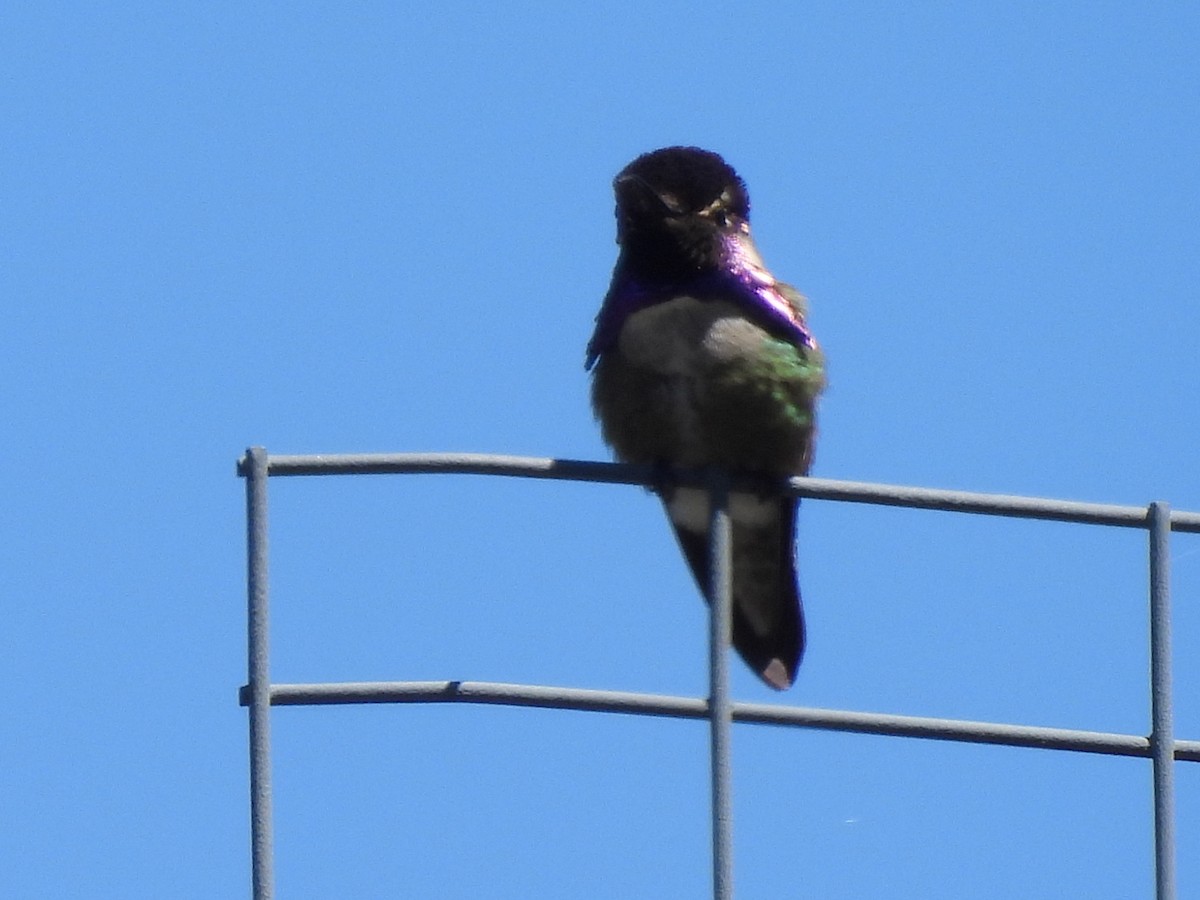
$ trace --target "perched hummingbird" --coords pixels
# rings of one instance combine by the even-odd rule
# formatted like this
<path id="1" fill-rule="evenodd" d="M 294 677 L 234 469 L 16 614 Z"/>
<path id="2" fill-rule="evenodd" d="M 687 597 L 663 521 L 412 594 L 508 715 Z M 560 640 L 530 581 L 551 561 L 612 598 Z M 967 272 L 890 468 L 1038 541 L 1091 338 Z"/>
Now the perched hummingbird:
<path id="1" fill-rule="evenodd" d="M 615 178 L 618 259 L 587 350 L 586 367 L 593 370 L 592 404 L 605 440 L 625 462 L 696 468 L 715 466 L 771 478 L 807 474 L 813 455 L 816 399 L 825 385 L 823 356 L 805 322 L 806 301 L 794 288 L 775 279 L 763 264 L 750 235 L 748 194 L 744 182 L 718 154 L 693 147 L 669 147 L 640 155 Z M 797 500 L 773 495 L 735 492 L 729 501 L 733 528 L 733 644 L 747 663 L 769 686 L 782 690 L 793 684 L 804 647 L 804 623 L 795 570 L 794 524 Z M 700 488 L 674 487 L 660 492 L 678 541 L 705 598 L 709 594 L 708 493 Z"/>

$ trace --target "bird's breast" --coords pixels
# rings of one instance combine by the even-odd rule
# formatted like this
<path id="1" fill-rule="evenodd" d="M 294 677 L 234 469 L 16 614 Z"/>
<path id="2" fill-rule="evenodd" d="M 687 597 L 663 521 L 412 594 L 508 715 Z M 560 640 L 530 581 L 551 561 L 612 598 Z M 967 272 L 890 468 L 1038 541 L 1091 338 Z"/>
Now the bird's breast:
<path id="1" fill-rule="evenodd" d="M 624 461 L 665 462 L 685 467 L 721 465 L 736 469 L 789 474 L 806 470 L 811 448 L 813 400 L 819 387 L 819 368 L 814 376 L 802 350 L 776 337 L 747 317 L 742 308 L 730 301 L 682 296 L 642 309 L 628 317 L 611 352 L 601 357 L 593 383 L 592 402 L 606 439 Z"/>
<path id="2" fill-rule="evenodd" d="M 703 301 L 690 296 L 682 296 L 636 312 L 624 325 L 619 340 L 620 352 L 631 365 L 666 376 L 696 377 L 716 364 L 751 356 L 760 348 L 767 335 L 763 330 L 746 319 L 732 302 L 713 300 Z"/>

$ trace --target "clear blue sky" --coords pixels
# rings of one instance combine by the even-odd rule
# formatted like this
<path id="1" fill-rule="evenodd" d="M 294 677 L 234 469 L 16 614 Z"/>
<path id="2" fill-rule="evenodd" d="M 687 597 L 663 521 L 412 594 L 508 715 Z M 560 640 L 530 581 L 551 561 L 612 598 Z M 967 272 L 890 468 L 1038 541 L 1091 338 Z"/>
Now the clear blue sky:
<path id="1" fill-rule="evenodd" d="M 611 176 L 640 151 L 687 142 L 721 151 L 749 181 L 759 246 L 772 270 L 808 294 L 831 372 L 815 475 L 1199 510 L 1197 360 L 1200 347 L 1200 10 L 1182 3 L 984 4 L 394 4 L 17 4 L 0 16 L 0 371 L 4 384 L 1 676 L 7 689 L 0 753 L 0 884 L 11 897 L 246 897 L 249 871 L 245 711 L 243 487 L 233 463 L 249 443 L 281 452 L 460 450 L 607 459 L 588 407 L 583 352 L 614 258 Z M 272 482 L 273 675 L 276 680 L 483 679 L 698 695 L 704 692 L 704 610 L 654 498 L 635 488 L 428 477 Z M 708 889 L 707 744 L 702 724 L 471 707 L 278 709 L 274 715 L 278 880 L 281 898 L 702 897 Z M 799 550 L 812 642 L 796 688 L 777 698 L 735 663 L 740 699 L 1142 733 L 1148 730 L 1145 535 L 1134 532 L 805 502 Z M 737 728 L 734 738 L 736 875 L 740 898 L 1138 898 L 1152 893 L 1149 765 L 1139 761 L 787 730 Z M 1200 542 L 1181 534 L 1174 541 L 1179 736 L 1200 737 Z M 1181 897 L 1200 897 L 1200 765 L 1178 766 Z"/>

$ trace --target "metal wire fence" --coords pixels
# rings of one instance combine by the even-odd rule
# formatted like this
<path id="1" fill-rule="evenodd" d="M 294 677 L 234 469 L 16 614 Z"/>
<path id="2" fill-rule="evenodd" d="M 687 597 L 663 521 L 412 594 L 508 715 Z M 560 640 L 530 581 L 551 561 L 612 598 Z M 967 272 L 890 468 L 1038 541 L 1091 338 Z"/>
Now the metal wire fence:
<path id="1" fill-rule="evenodd" d="M 269 455 L 264 448 L 250 448 L 238 464 L 238 473 L 246 479 L 248 554 L 248 683 L 240 690 L 240 702 L 249 708 L 252 889 L 255 900 L 274 897 L 270 739 L 270 706 L 381 703 L 467 703 L 579 710 L 708 720 L 710 731 L 713 898 L 727 900 L 733 896 L 730 737 L 732 721 L 1146 758 L 1152 760 L 1156 900 L 1175 900 L 1174 761 L 1200 761 L 1200 741 L 1174 739 L 1171 674 L 1170 531 L 1200 533 L 1200 513 L 1172 511 L 1163 501 L 1136 507 L 807 478 L 790 478 L 785 491 L 806 498 L 1143 529 L 1148 531 L 1151 731 L 1148 736 L 970 721 L 733 702 L 729 696 L 727 663 L 731 616 L 729 492 L 740 485 L 721 471 L 674 473 L 678 484 L 707 487 L 712 499 L 712 579 L 709 644 L 710 693 L 707 699 L 543 686 L 458 681 L 271 684 L 268 665 L 268 481 L 269 477 L 377 474 L 477 474 L 650 486 L 661 479 L 661 472 L 648 467 L 585 461 L 469 454 Z"/>

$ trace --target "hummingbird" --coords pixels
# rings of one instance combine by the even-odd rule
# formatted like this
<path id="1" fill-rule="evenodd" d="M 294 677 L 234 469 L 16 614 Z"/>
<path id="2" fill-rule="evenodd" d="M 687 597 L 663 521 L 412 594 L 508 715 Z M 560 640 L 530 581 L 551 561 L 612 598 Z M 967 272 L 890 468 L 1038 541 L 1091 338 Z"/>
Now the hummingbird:
<path id="1" fill-rule="evenodd" d="M 747 185 L 719 154 L 695 147 L 673 146 L 639 155 L 615 177 L 617 261 L 587 349 L 585 368 L 593 371 L 590 400 L 604 439 L 620 461 L 666 467 L 720 467 L 777 485 L 780 478 L 808 473 L 813 457 L 817 398 L 825 386 L 824 357 L 807 324 L 806 298 L 768 272 L 751 237 Z M 732 531 L 733 644 L 747 664 L 768 685 L 780 691 L 793 684 L 805 644 L 804 620 L 796 575 L 794 530 L 798 500 L 767 490 L 757 493 L 733 491 L 729 503 Z M 710 601 L 709 496 L 705 489 L 665 484 L 657 488 L 682 551 L 705 599 Z"/>

